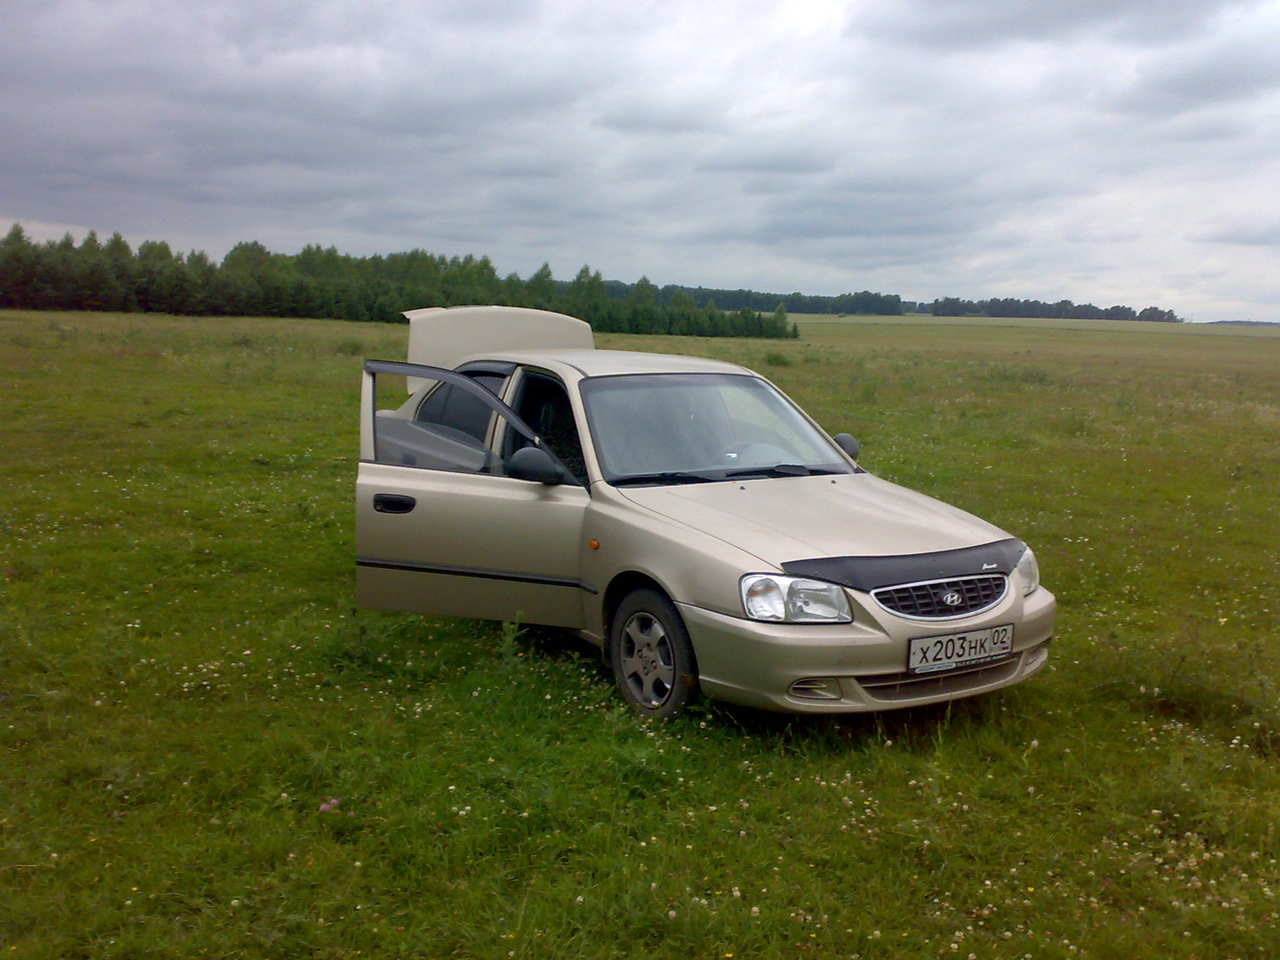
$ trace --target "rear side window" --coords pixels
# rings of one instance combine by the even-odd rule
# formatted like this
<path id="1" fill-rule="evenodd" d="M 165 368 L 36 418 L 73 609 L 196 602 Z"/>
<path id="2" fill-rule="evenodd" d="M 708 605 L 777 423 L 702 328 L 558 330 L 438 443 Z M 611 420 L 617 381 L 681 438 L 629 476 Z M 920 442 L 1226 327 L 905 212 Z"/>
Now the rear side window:
<path id="1" fill-rule="evenodd" d="M 419 407 L 414 420 L 450 429 L 483 443 L 492 414 L 491 410 L 474 396 L 448 383 L 443 383 L 436 390 L 432 391 Z M 472 380 L 496 395 L 505 379 L 505 375 L 485 372 L 471 376 Z"/>
<path id="2" fill-rule="evenodd" d="M 473 391 L 448 379 L 406 376 L 398 373 L 384 372 L 376 376 L 374 382 L 374 459 L 380 463 L 465 473 L 500 474 L 501 462 L 485 445 L 484 440 L 495 410 Z M 496 396 L 506 378 L 506 374 L 484 371 L 464 375 L 478 387 Z M 387 365 L 410 370 L 411 365 Z M 415 367 L 425 373 L 432 370 L 428 367 Z"/>

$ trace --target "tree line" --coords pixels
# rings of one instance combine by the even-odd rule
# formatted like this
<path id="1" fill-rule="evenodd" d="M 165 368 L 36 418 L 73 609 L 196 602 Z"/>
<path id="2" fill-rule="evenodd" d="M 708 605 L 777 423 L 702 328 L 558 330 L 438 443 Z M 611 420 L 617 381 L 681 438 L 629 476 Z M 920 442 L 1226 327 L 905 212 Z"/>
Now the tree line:
<path id="1" fill-rule="evenodd" d="M 297 254 L 272 253 L 259 242 L 238 242 L 219 263 L 200 251 L 175 252 L 163 241 L 143 241 L 135 252 L 118 232 L 103 243 L 92 230 L 78 245 L 69 233 L 59 241 L 32 242 L 17 223 L 0 243 L 0 307 L 337 318 L 359 321 L 403 322 L 400 311 L 426 305 L 499 304 L 555 310 L 581 317 L 599 331 L 710 336 L 797 337 L 799 332 L 787 313 L 898 315 L 914 311 L 944 316 L 1083 318 L 1180 322 L 1174 311 L 1151 307 L 1143 309 L 1010 298 L 975 301 L 951 297 L 924 302 L 868 291 L 828 296 L 654 284 L 644 277 L 633 284 L 607 280 L 585 265 L 572 280 L 557 280 L 546 263 L 526 279 L 513 272 L 501 277 L 488 257 L 448 257 L 421 250 L 363 257 L 340 253 L 332 246 L 307 245 Z"/>
<path id="2" fill-rule="evenodd" d="M 708 297 L 702 304 L 681 289 L 667 296 L 646 278 L 619 289 L 585 265 L 571 282 L 557 281 L 546 263 L 525 280 L 513 272 L 501 278 L 488 257 L 444 257 L 421 250 L 360 258 L 311 244 L 295 255 L 274 253 L 258 242 L 238 242 L 218 264 L 202 252 L 176 253 L 163 241 L 144 241 L 135 252 L 118 232 L 104 243 L 91 230 L 78 246 L 69 233 L 60 240 L 34 243 L 16 223 L 0 244 L 0 307 L 212 315 L 327 317 L 358 321 L 405 322 L 400 311 L 428 305 L 499 304 L 561 311 L 587 320 L 597 331 L 708 336 L 799 337 L 780 301 L 768 315 L 746 306 L 725 310 Z"/>
<path id="3" fill-rule="evenodd" d="M 702 306 L 709 302 L 715 302 L 725 309 L 771 310 L 780 302 L 789 313 L 899 315 L 904 312 L 904 303 L 899 295 L 863 291 L 832 296 L 809 295 L 798 292 L 783 294 L 740 289 L 735 290 L 674 285 L 665 285 L 659 289 L 659 303 L 670 303 L 680 292 L 689 295 L 697 305 Z M 608 285 L 615 296 L 624 296 L 628 285 L 617 281 L 609 281 Z"/>
<path id="4" fill-rule="evenodd" d="M 1118 305 L 1102 308 L 1090 303 L 1076 304 L 1069 300 L 1062 300 L 1052 303 L 1029 299 L 1005 298 L 974 301 L 948 297 L 936 300 L 929 304 L 913 304 L 919 312 L 931 313 L 936 316 L 972 316 L 1040 318 L 1102 319 L 1177 323 L 1183 320 L 1172 311 L 1150 306 L 1138 311 L 1128 306 Z"/>

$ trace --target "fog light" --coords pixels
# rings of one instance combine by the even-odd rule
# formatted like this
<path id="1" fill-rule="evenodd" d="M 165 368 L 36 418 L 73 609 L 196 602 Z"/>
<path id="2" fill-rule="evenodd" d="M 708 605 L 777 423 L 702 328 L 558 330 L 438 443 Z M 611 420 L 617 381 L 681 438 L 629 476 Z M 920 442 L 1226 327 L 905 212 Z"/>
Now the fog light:
<path id="1" fill-rule="evenodd" d="M 842 698 L 841 688 L 837 678 L 805 678 L 794 682 L 789 689 L 789 695 L 800 699 L 823 700 L 837 700 Z"/>

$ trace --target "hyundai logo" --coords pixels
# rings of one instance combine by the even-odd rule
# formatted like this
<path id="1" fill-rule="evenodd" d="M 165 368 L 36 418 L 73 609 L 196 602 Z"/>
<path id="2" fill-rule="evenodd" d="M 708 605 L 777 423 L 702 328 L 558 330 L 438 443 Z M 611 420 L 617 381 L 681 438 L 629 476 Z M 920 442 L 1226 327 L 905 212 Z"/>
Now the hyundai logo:
<path id="1" fill-rule="evenodd" d="M 941 596 L 941 602 L 947 606 L 952 607 L 956 607 L 962 604 L 963 600 L 962 594 L 957 591 L 950 591 Z"/>

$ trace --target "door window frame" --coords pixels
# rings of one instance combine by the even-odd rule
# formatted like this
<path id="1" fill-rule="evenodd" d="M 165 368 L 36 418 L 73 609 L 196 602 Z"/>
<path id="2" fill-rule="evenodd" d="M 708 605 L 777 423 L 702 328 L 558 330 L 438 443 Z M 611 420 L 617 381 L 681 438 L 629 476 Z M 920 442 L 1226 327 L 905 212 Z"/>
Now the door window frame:
<path id="1" fill-rule="evenodd" d="M 544 450 L 565 472 L 567 485 L 583 487 L 542 439 L 515 411 L 489 389 L 475 382 L 468 373 L 496 371 L 482 369 L 488 365 L 483 363 L 468 364 L 465 372 L 400 361 L 365 359 L 363 367 L 361 402 L 363 427 L 361 433 L 361 462 L 409 469 L 447 472 L 438 467 L 388 463 L 377 460 L 376 452 L 377 411 L 376 406 L 376 377 L 379 373 L 450 384 L 477 398 L 499 418 L 497 427 L 488 433 L 488 439 L 481 444 L 501 462 L 502 458 L 498 447 L 508 428 L 514 428 L 534 445 Z M 434 390 L 424 396 L 418 407 L 423 403 Z M 474 474 L 478 476 L 493 476 L 493 474 Z M 508 373 L 507 387 L 512 383 Z"/>

